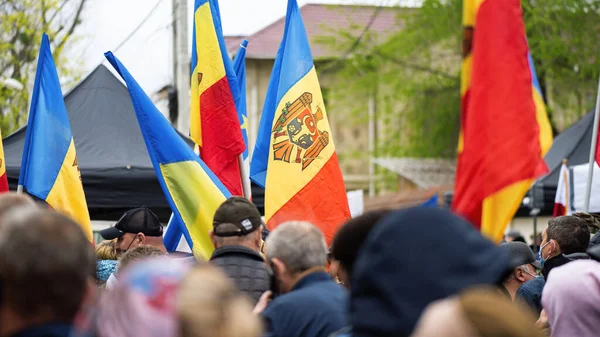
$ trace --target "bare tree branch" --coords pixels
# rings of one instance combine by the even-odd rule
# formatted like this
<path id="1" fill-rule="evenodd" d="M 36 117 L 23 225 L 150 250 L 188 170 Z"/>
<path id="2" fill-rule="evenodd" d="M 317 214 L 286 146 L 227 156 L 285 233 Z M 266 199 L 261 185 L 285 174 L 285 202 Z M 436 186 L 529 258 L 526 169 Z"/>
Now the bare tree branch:
<path id="1" fill-rule="evenodd" d="M 59 43 L 56 48 L 56 49 L 55 53 L 59 55 L 62 50 L 62 49 L 69 38 L 73 33 L 75 29 L 79 23 L 79 20 L 83 10 L 85 4 L 87 0 L 81 0 L 81 1 L 76 11 L 76 12 L 75 16 L 68 30 Z"/>
<path id="2" fill-rule="evenodd" d="M 459 80 L 461 79 L 457 76 L 428 67 L 420 65 L 414 64 L 409 63 L 384 54 L 377 50 L 375 50 L 375 54 L 381 57 L 394 63 L 402 66 L 407 68 L 429 73 L 433 75 L 441 76 L 442 77 L 453 80 Z"/>

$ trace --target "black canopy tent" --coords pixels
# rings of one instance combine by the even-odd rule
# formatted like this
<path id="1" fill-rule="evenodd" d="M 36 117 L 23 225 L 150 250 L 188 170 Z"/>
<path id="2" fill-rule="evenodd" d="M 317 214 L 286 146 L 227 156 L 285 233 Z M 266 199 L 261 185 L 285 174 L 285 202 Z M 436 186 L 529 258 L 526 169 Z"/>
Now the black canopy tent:
<path id="1" fill-rule="evenodd" d="M 533 206 L 541 209 L 544 214 L 552 214 L 552 213 L 562 160 L 567 158 L 569 166 L 583 164 L 588 162 L 593 130 L 594 113 L 591 111 L 555 138 L 551 148 L 544 158 L 551 173 L 539 179 L 538 179 L 530 191 L 530 195 L 534 204 Z"/>
<path id="2" fill-rule="evenodd" d="M 74 139 L 86 197 L 92 219 L 114 219 L 119 217 L 124 210 L 145 205 L 155 211 L 163 221 L 169 220 L 170 209 L 157 179 L 142 136 L 127 88 L 105 66 L 100 65 L 64 97 Z M 26 126 L 4 139 L 4 146 L 8 180 L 11 189 L 16 189 L 18 180 L 26 131 Z M 184 140 L 192 147 L 192 141 L 181 135 Z"/>

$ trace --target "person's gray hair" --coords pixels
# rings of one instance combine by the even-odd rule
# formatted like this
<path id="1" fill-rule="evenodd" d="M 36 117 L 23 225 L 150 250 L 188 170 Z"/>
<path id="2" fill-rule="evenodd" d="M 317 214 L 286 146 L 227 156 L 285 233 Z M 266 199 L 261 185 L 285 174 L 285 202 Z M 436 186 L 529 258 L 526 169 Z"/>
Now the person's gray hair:
<path id="1" fill-rule="evenodd" d="M 289 272 L 293 274 L 301 273 L 311 268 L 326 265 L 327 249 L 323 235 L 320 230 L 309 222 L 296 221 L 292 221 L 281 224 L 273 231 L 268 236 L 265 243 L 266 247 L 266 260 L 270 261 L 275 258 L 281 260 L 286 266 Z"/>

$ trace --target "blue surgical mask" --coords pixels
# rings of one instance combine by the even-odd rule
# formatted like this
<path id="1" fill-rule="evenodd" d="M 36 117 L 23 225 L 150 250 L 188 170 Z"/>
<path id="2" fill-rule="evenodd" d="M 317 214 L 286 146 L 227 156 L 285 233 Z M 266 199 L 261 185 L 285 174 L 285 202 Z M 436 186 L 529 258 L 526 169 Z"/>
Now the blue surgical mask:
<path id="1" fill-rule="evenodd" d="M 538 259 L 543 267 L 546 260 L 546 259 L 543 258 L 542 253 L 544 247 L 550 243 L 550 241 L 547 242 L 547 243 L 541 246 L 538 252 Z"/>

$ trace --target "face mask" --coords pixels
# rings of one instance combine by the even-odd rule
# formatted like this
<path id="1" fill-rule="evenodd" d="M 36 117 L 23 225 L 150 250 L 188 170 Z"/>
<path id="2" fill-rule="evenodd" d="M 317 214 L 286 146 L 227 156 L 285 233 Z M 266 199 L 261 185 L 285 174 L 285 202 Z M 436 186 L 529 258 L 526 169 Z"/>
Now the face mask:
<path id="1" fill-rule="evenodd" d="M 547 243 L 541 246 L 539 251 L 538 254 L 538 258 L 543 268 L 544 262 L 545 264 L 546 259 L 544 259 L 542 254 L 543 248 L 549 244 L 550 242 L 549 240 Z"/>

